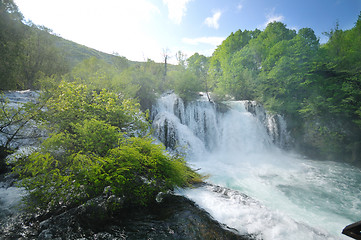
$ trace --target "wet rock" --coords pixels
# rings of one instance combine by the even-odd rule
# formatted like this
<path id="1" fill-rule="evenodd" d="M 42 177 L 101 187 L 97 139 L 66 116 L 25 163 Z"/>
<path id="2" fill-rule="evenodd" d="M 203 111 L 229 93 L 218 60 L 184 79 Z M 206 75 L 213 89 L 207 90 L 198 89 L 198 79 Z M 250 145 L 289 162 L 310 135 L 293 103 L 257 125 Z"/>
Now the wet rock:
<path id="1" fill-rule="evenodd" d="M 0 146 L 0 174 L 3 174 L 8 172 L 12 169 L 7 165 L 6 161 L 6 157 L 10 154 L 13 153 L 13 150 L 10 149 L 3 146 Z"/>
<path id="2" fill-rule="evenodd" d="M 282 149 L 288 150 L 292 148 L 293 144 L 293 140 L 290 135 L 287 128 L 287 123 L 281 115 L 268 112 L 264 109 L 263 105 L 255 101 L 244 100 L 245 109 L 258 119 L 265 127 L 269 136 L 274 144 Z"/>
<path id="3" fill-rule="evenodd" d="M 263 106 L 259 103 L 255 101 L 253 101 L 247 100 L 243 102 L 245 102 L 245 106 L 246 110 L 254 115 L 254 116 L 258 118 L 261 123 L 265 122 L 266 118 L 266 112 Z"/>
<path id="4" fill-rule="evenodd" d="M 108 208 L 104 203 L 108 199 L 100 198 L 94 199 L 81 206 L 74 208 L 57 215 L 43 216 L 36 217 L 29 215 L 19 215 L 15 218 L 10 219 L 7 223 L 0 227 L 0 235 L 7 239 L 40 239 L 42 240 L 53 239 L 123 239 L 146 240 L 153 239 L 160 240 L 179 239 L 186 240 L 203 239 L 212 240 L 233 239 L 237 240 L 252 239 L 248 236 L 240 236 L 236 230 L 227 227 L 214 220 L 208 213 L 198 207 L 190 200 L 182 196 L 166 195 L 161 203 L 157 203 L 146 208 L 126 208 L 120 211 L 115 212 Z"/>

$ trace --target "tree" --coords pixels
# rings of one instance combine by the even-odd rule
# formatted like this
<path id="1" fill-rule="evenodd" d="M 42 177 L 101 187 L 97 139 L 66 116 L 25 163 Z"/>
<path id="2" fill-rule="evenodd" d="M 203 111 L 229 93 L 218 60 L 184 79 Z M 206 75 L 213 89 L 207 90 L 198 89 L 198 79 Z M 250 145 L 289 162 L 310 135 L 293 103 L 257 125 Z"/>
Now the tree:
<path id="1" fill-rule="evenodd" d="M 286 25 L 284 23 L 278 22 L 272 22 L 267 25 L 267 26 L 265 30 L 261 33 L 259 35 L 257 38 L 257 41 L 261 41 L 265 48 L 266 53 L 268 48 L 269 49 L 275 45 L 277 43 L 284 40 L 290 40 L 296 36 L 296 31 L 294 30 L 287 29 Z"/>
<path id="2" fill-rule="evenodd" d="M 29 21 L 29 28 L 27 28 L 27 38 L 23 40 L 22 44 L 24 47 L 22 62 L 22 69 L 25 78 L 26 84 L 24 87 L 32 89 L 36 88 L 35 87 L 35 82 L 41 75 L 50 76 L 54 74 L 63 74 L 68 72 L 68 66 L 66 63 L 64 56 L 61 55 L 60 51 L 56 48 L 54 40 L 51 35 L 52 31 L 44 26 L 38 26 L 33 24 Z"/>
<path id="3" fill-rule="evenodd" d="M 30 193 L 25 197 L 27 205 L 34 209 L 54 210 L 63 207 L 71 207 L 81 204 L 90 199 L 105 194 L 109 194 L 127 205 L 146 205 L 155 201 L 156 194 L 180 187 L 184 187 L 200 176 L 188 167 L 182 158 L 165 154 L 163 146 L 154 144 L 152 139 L 145 133 L 149 126 L 144 120 L 144 116 L 140 111 L 137 104 L 127 99 L 120 99 L 118 95 L 105 90 L 98 93 L 91 90 L 85 85 L 61 82 L 59 86 L 41 96 L 40 101 L 47 99 L 45 103 L 47 110 L 37 119 L 46 124 L 50 132 L 50 136 L 43 142 L 39 150 L 28 157 L 18 160 L 15 170 L 20 176 L 20 184 Z M 110 208 L 122 208 L 118 201 L 108 203 Z"/>
<path id="4" fill-rule="evenodd" d="M 222 43 L 222 44 L 218 46 L 211 57 L 210 62 L 209 74 L 212 80 L 212 87 L 216 87 L 217 83 L 221 78 L 225 68 L 229 65 L 231 59 L 233 54 L 243 48 L 248 44 L 250 40 L 257 37 L 260 31 L 256 29 L 255 31 L 246 31 L 248 30 L 243 31 L 239 30 L 235 33 L 231 33 Z"/>
<path id="5" fill-rule="evenodd" d="M 165 81 L 167 74 L 167 67 L 168 61 L 170 57 L 170 51 L 167 47 L 166 49 L 163 49 L 162 58 L 163 56 L 164 62 L 164 73 L 163 80 Z"/>
<path id="6" fill-rule="evenodd" d="M 53 74 L 64 74 L 69 70 L 68 66 L 63 55 L 55 45 L 55 41 L 56 37 L 52 35 L 51 30 L 43 26 L 37 26 L 31 22 L 23 23 L 23 17 L 16 5 L 12 0 L 0 0 L 0 65 L 0 89 L 9 90 L 18 89 L 20 90 L 29 88 L 34 89 L 36 84 L 36 80 L 40 75 L 50 76 Z"/>
<path id="7" fill-rule="evenodd" d="M 297 110 L 298 112 L 300 110 L 302 101 L 308 96 L 307 84 L 314 77 L 312 73 L 313 65 L 318 53 L 319 43 L 312 29 L 306 28 L 299 30 L 297 35 L 290 39 L 282 40 L 275 43 L 268 52 L 263 62 L 260 77 L 261 82 L 258 86 L 258 91 L 263 94 L 262 98 L 264 103 L 272 110 L 285 114 L 298 116 Z M 282 28 L 285 36 L 293 35 L 293 32 L 288 32 Z M 274 101 L 274 96 L 278 101 Z"/>
<path id="8" fill-rule="evenodd" d="M 86 85 L 62 81 L 58 86 L 42 94 L 40 98 L 45 102 L 46 112 L 39 116 L 38 120 L 47 124 L 51 132 L 56 131 L 60 131 L 74 132 L 73 125 L 86 120 L 94 119 L 105 121 L 113 126 L 118 127 L 120 131 L 132 135 L 142 132 L 147 131 L 148 124 L 144 121 L 145 117 L 139 109 L 139 105 L 135 100 L 122 98 L 118 93 L 105 90 L 105 89 L 96 91 Z"/>
<path id="9" fill-rule="evenodd" d="M 209 63 L 209 58 L 206 57 L 197 53 L 196 53 L 187 59 L 187 69 L 196 75 L 200 80 L 203 84 L 202 88 L 208 93 L 209 91 L 208 77 Z"/>
<path id="10" fill-rule="evenodd" d="M 130 68 L 122 72 L 119 76 L 119 78 L 124 80 L 129 79 L 133 85 L 133 86 L 137 86 L 137 90 L 135 93 L 134 98 L 138 99 L 139 102 L 143 110 L 150 109 L 152 105 L 155 101 L 156 95 L 158 88 L 162 88 L 165 82 L 159 82 L 159 78 L 156 79 L 157 76 L 152 74 L 151 69 L 146 69 L 142 70 L 135 68 Z"/>
<path id="11" fill-rule="evenodd" d="M 25 28 L 22 23 L 23 16 L 19 11 L 15 3 L 11 0 L 1 0 L 0 3 L 0 69 L 0 90 L 4 90 L 21 88 L 21 70 L 19 66 L 20 58 L 22 55 L 22 51 L 23 49 L 20 43 L 22 42 L 25 37 Z"/>
<path id="12" fill-rule="evenodd" d="M 203 90 L 202 88 L 202 84 L 201 79 L 199 79 L 196 75 L 191 72 L 187 70 L 188 71 L 176 71 L 170 72 L 169 77 L 172 86 L 173 86 L 174 90 L 183 100 L 188 101 L 193 100 L 198 96 L 198 92 Z"/>
<path id="13" fill-rule="evenodd" d="M 186 65 L 186 53 L 185 55 L 182 51 L 178 51 L 175 56 L 177 60 L 178 64 L 179 65 L 183 67 L 187 66 Z"/>

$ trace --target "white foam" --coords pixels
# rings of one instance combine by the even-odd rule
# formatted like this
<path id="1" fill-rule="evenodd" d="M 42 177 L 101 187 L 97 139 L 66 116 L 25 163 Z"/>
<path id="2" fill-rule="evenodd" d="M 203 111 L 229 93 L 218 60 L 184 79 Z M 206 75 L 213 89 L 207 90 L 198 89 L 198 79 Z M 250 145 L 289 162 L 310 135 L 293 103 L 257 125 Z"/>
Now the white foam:
<path id="1" fill-rule="evenodd" d="M 208 187 L 202 187 L 204 188 L 190 189 L 180 193 L 193 200 L 202 208 L 209 212 L 214 218 L 230 227 L 237 229 L 242 234 L 251 234 L 257 237 L 257 239 L 272 240 L 292 240 L 296 239 L 301 240 L 307 240 L 309 239 L 320 240 L 329 239 L 327 240 L 348 239 L 341 236 L 333 236 L 323 229 L 309 226 L 307 223 L 297 221 L 283 212 L 282 211 L 272 210 L 259 202 L 240 194 L 232 192 L 227 193 L 226 195 L 218 192 L 214 192 Z"/>
<path id="2" fill-rule="evenodd" d="M 172 95 L 162 99 L 166 107 L 158 107 L 158 114 L 162 114 L 163 109 L 167 109 L 168 119 L 172 119 L 175 128 L 186 134 L 189 143 L 194 142 L 193 154 L 188 156 L 189 163 L 196 168 L 201 168 L 202 173 L 211 175 L 208 182 L 245 193 L 255 200 L 245 203 L 237 194 L 227 197 L 208 188 L 192 189 L 181 193 L 192 199 L 219 221 L 237 229 L 242 233 L 253 234 L 263 239 L 348 239 L 340 233 L 345 226 L 360 220 L 361 214 L 361 171 L 346 164 L 314 161 L 284 152 L 276 147 L 267 132 L 269 132 L 259 119 L 245 110 L 245 102 L 233 102 L 229 103 L 231 110 L 225 113 L 217 113 L 209 102 L 197 103 L 186 105 L 178 104 L 178 108 L 187 108 L 183 110 L 176 109 L 176 96 Z M 216 146 L 206 149 L 198 146 L 212 141 Z M 183 120 L 177 118 L 174 112 L 181 112 Z M 206 123 L 213 126 L 208 127 L 206 133 L 202 127 Z"/>
<path id="3" fill-rule="evenodd" d="M 12 214 L 18 211 L 19 211 L 19 207 L 21 203 L 21 200 L 25 193 L 25 191 L 23 188 L 11 187 L 5 188 L 7 187 L 1 186 L 0 187 L 0 218 L 3 218 Z"/>

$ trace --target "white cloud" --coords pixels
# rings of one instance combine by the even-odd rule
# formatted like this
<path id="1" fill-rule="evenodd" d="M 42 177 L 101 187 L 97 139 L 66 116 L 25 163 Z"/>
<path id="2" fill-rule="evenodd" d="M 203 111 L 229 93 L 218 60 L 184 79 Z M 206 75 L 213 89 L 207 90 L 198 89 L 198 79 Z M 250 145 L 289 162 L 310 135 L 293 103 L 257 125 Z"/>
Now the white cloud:
<path id="1" fill-rule="evenodd" d="M 295 30 L 297 33 L 299 31 L 299 27 L 295 26 L 293 26 L 288 29 Z"/>
<path id="2" fill-rule="evenodd" d="M 272 16 L 268 18 L 267 19 L 267 24 L 273 22 L 277 22 L 282 21 L 284 20 L 284 16 L 280 15 L 276 16 Z"/>
<path id="3" fill-rule="evenodd" d="M 267 14 L 266 15 L 266 19 L 267 19 L 263 26 L 263 27 L 267 27 L 268 24 L 277 21 L 275 22 L 280 22 L 284 20 L 284 16 L 283 15 L 275 14 L 275 8 L 274 8 Z"/>
<path id="4" fill-rule="evenodd" d="M 179 24 L 182 22 L 182 18 L 185 16 L 187 9 L 187 4 L 192 0 L 163 0 L 163 2 L 168 8 L 168 15 L 169 19 L 173 21 L 174 23 Z"/>
<path id="5" fill-rule="evenodd" d="M 218 11 L 214 13 L 212 17 L 210 17 L 206 18 L 204 22 L 207 26 L 212 28 L 217 29 L 219 28 L 219 21 L 222 14 L 222 12 L 220 11 Z"/>
<path id="6" fill-rule="evenodd" d="M 237 9 L 240 10 L 244 7 L 243 6 L 240 2 L 237 6 Z"/>
<path id="7" fill-rule="evenodd" d="M 183 38 L 182 41 L 183 42 L 187 44 L 193 45 L 206 44 L 214 46 L 217 46 L 221 44 L 225 38 L 226 37 L 202 37 L 198 38 Z"/>

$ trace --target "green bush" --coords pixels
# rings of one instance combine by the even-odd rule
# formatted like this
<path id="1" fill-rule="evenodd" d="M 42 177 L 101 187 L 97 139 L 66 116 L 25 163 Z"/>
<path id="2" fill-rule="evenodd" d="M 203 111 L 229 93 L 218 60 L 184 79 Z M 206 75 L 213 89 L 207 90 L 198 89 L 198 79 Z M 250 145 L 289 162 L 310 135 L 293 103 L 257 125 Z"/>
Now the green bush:
<path id="1" fill-rule="evenodd" d="M 169 73 L 169 77 L 171 85 L 172 87 L 173 85 L 174 90 L 182 99 L 186 101 L 190 101 L 196 99 L 198 96 L 198 92 L 202 91 L 203 90 L 201 81 L 196 75 L 189 71 L 174 71 Z"/>
<path id="2" fill-rule="evenodd" d="M 30 209 L 43 209 L 52 210 L 81 204 L 90 199 L 101 195 L 106 191 L 117 197 L 123 197 L 126 204 L 137 205 L 146 205 L 154 200 L 158 193 L 189 185 L 193 181 L 200 180 L 200 176 L 187 166 L 184 160 L 180 157 L 171 156 L 166 153 L 163 146 L 154 144 L 153 139 L 146 135 L 143 130 L 148 126 L 137 106 L 126 100 L 118 101 L 116 96 L 104 90 L 99 93 L 85 91 L 87 86 L 62 83 L 46 103 L 47 110 L 39 119 L 48 125 L 52 133 L 42 144 L 39 150 L 28 157 L 18 160 L 14 169 L 20 176 L 19 185 L 24 187 L 29 193 L 25 199 Z M 137 137 L 129 135 L 129 130 L 133 131 Z"/>
<path id="3" fill-rule="evenodd" d="M 175 188 L 188 186 L 190 182 L 200 179 L 199 175 L 190 169 L 182 158 L 173 157 L 165 153 L 163 146 L 154 144 L 152 139 L 147 137 L 141 138 L 137 137 L 120 140 L 119 145 L 115 147 L 110 147 L 114 142 L 110 141 L 116 134 L 113 128 L 104 122 L 102 128 L 95 131 L 91 128 L 103 123 L 92 121 L 85 123 L 81 131 L 87 131 L 82 137 L 77 131 L 73 137 L 66 134 L 55 134 L 44 143 L 41 151 L 34 153 L 28 158 L 18 162 L 16 169 L 22 178 L 21 185 L 29 191 L 27 202 L 30 207 L 37 207 L 54 209 L 63 206 L 71 206 L 79 204 L 102 194 L 105 189 L 109 189 L 115 196 L 124 197 L 127 204 L 136 205 L 145 205 L 155 200 L 156 195 L 160 192 L 164 192 Z M 69 146 L 73 144 L 77 145 L 69 151 Z M 84 143 L 84 136 L 90 140 Z M 58 154 L 59 149 L 67 150 Z M 43 147 L 51 145 L 53 149 Z M 107 136 L 99 134 L 107 134 L 108 132 L 112 133 Z M 75 136 L 80 136 L 76 141 Z"/>

